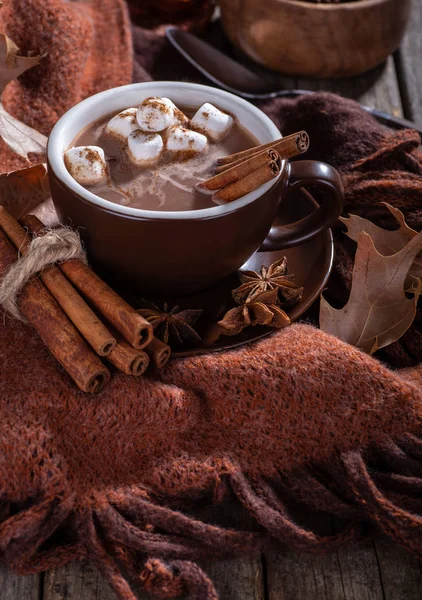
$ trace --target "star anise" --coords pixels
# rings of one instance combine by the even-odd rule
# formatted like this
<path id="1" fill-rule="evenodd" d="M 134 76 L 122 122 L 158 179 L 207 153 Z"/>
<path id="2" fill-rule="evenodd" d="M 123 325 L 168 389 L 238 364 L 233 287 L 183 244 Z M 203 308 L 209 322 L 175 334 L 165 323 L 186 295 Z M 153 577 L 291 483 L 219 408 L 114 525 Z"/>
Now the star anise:
<path id="1" fill-rule="evenodd" d="M 303 292 L 303 288 L 296 285 L 293 281 L 294 275 L 287 275 L 287 259 L 284 257 L 268 267 L 262 266 L 260 272 L 250 271 L 244 271 L 239 273 L 242 285 L 233 291 L 232 295 L 235 301 L 239 304 L 249 301 L 254 301 L 259 294 L 268 290 L 277 289 L 277 300 L 276 304 L 292 304 L 297 302 L 301 299 Z"/>
<path id="2" fill-rule="evenodd" d="M 153 327 L 154 331 L 154 335 L 167 344 L 174 345 L 181 345 L 187 342 L 192 342 L 201 341 L 200 337 L 193 327 L 196 322 L 202 313 L 202 309 L 193 309 L 181 310 L 176 306 L 169 310 L 167 303 L 165 303 L 162 310 L 152 303 L 147 303 L 148 307 L 138 309 L 138 311 Z"/>
<path id="3" fill-rule="evenodd" d="M 239 306 L 229 310 L 218 324 L 221 334 L 229 336 L 233 336 L 239 334 L 245 327 L 259 325 L 264 325 L 276 328 L 281 328 L 290 324 L 290 320 L 287 314 L 277 305 L 278 297 L 278 289 L 274 288 L 255 295 L 254 300 L 248 300 Z"/>

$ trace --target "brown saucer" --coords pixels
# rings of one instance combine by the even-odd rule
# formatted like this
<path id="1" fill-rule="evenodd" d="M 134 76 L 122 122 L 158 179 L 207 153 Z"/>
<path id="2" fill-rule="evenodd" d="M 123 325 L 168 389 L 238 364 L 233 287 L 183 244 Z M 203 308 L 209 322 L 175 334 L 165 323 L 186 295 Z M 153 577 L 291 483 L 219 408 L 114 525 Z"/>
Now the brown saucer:
<path id="1" fill-rule="evenodd" d="M 294 273 L 296 283 L 304 287 L 304 293 L 301 302 L 287 310 L 291 321 L 297 320 L 312 304 L 318 297 L 326 284 L 333 264 L 334 248 L 332 233 L 330 229 L 305 244 L 279 251 L 256 252 L 242 268 L 258 271 L 262 265 L 269 266 L 284 256 L 287 256 L 289 273 Z M 203 314 L 195 327 L 199 334 L 203 335 L 211 323 L 221 319 L 225 312 L 234 305 L 230 291 L 240 285 L 238 275 L 235 274 L 216 286 L 201 293 L 181 298 L 168 299 L 169 307 L 178 305 L 182 308 L 203 308 Z M 274 332 L 273 328 L 259 326 L 248 328 L 235 337 L 222 336 L 211 348 L 200 345 L 173 352 L 173 357 L 184 357 L 225 350 L 239 346 L 269 335 Z M 284 202 L 282 218 L 276 224 L 284 224 L 295 221 L 309 214 L 317 204 L 312 195 L 304 190 L 299 190 L 288 195 Z"/>

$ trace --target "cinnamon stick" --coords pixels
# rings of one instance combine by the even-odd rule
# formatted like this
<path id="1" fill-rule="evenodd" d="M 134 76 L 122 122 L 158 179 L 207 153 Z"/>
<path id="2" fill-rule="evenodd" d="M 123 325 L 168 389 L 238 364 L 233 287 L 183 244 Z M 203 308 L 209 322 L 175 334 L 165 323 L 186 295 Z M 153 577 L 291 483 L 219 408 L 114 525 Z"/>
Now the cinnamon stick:
<path id="1" fill-rule="evenodd" d="M 153 364 L 159 369 L 163 368 L 169 360 L 171 356 L 171 348 L 166 344 L 160 340 L 158 338 L 154 337 L 151 343 L 145 348 L 145 352 L 149 355 Z"/>
<path id="2" fill-rule="evenodd" d="M 231 164 L 237 161 L 237 164 L 250 157 L 267 149 L 272 148 L 278 152 L 282 160 L 294 157 L 307 151 L 309 147 L 309 137 L 306 131 L 301 131 L 271 142 L 254 147 L 231 155 L 219 158 L 216 162 L 218 167 Z"/>
<path id="3" fill-rule="evenodd" d="M 81 260 L 75 259 L 60 263 L 60 269 L 72 283 L 89 301 L 99 313 L 106 318 L 125 339 L 130 344 L 138 350 L 142 349 L 152 341 L 153 331 L 151 324 L 139 314 L 103 281 L 86 265 Z M 42 235 L 44 227 L 41 221 L 31 215 L 31 230 L 38 235 Z"/>
<path id="4" fill-rule="evenodd" d="M 100 356 L 107 356 L 116 345 L 116 340 L 101 322 L 57 267 L 52 266 L 46 268 L 40 274 L 40 278 L 55 299 L 85 339 Z M 14 245 L 23 255 L 27 253 L 31 238 L 16 220 L 4 207 L 0 207 L 0 226 Z M 30 216 L 22 219 L 23 224 L 28 226 L 30 232 L 34 217 Z"/>
<path id="5" fill-rule="evenodd" d="M 228 170 L 248 160 L 265 152 L 265 148 L 264 150 L 257 150 L 256 153 L 248 157 L 242 157 L 232 162 L 222 165 L 215 167 L 214 171 L 216 175 Z"/>
<path id="6" fill-rule="evenodd" d="M 143 374 L 149 366 L 150 360 L 148 354 L 144 351 L 135 349 L 124 340 L 120 339 L 115 347 L 108 356 L 107 359 L 117 368 L 128 375 L 132 375 L 137 377 Z"/>
<path id="7" fill-rule="evenodd" d="M 280 163 L 276 161 L 269 161 L 266 165 L 252 172 L 235 182 L 221 189 L 213 195 L 213 200 L 218 204 L 224 204 L 235 200 L 251 192 L 279 175 L 280 171 Z"/>
<path id="8" fill-rule="evenodd" d="M 58 361 L 81 390 L 85 392 L 96 393 L 100 391 L 110 379 L 110 373 L 92 351 L 43 284 L 37 278 L 25 285 L 19 297 L 19 309 L 26 320 L 32 325 L 52 354 Z M 4 273 L 18 258 L 17 250 L 12 246 L 4 232 L 0 229 L 0 272 Z"/>
<path id="9" fill-rule="evenodd" d="M 278 152 L 271 148 L 258 153 L 243 161 L 233 166 L 230 164 L 227 169 L 211 178 L 197 185 L 197 189 L 205 191 L 214 191 L 225 187 L 241 179 L 252 172 L 265 166 L 271 161 L 279 161 L 280 159 Z"/>

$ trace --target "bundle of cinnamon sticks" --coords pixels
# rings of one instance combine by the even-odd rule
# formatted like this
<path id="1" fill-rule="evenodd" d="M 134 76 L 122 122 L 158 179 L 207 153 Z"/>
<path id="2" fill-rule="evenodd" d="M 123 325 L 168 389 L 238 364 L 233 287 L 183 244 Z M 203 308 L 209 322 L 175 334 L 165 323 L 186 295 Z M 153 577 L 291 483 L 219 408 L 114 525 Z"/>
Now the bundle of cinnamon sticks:
<path id="1" fill-rule="evenodd" d="M 73 259 L 45 268 L 38 277 L 28 282 L 19 295 L 18 304 L 21 314 L 36 330 L 47 347 L 83 392 L 98 393 L 110 381 L 110 372 L 99 358 L 104 358 L 118 369 L 129 375 L 138 376 L 145 372 L 150 362 L 159 368 L 163 367 L 171 356 L 171 348 L 153 336 L 152 326 L 92 271 L 82 260 Z M 35 216 L 29 215 L 18 221 L 11 216 L 4 207 L 0 207 L 0 275 L 5 273 L 18 259 L 18 253 L 26 255 L 33 235 L 42 236 L 48 233 L 42 222 Z"/>
<path id="2" fill-rule="evenodd" d="M 213 200 L 218 204 L 224 204 L 235 200 L 257 189 L 262 185 L 274 179 L 280 174 L 282 161 L 306 152 L 309 147 L 309 136 L 304 130 L 278 140 L 264 144 L 218 159 L 215 168 L 215 175 L 197 186 L 200 191 L 213 194 Z"/>

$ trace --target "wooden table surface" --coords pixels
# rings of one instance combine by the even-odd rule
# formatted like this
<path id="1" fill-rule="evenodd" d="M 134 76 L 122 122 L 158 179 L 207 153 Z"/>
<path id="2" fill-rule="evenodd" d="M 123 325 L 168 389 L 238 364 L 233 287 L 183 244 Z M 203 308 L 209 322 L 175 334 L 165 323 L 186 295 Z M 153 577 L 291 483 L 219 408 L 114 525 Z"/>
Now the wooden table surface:
<path id="1" fill-rule="evenodd" d="M 313 556 L 284 551 L 247 559 L 241 558 L 205 565 L 205 569 L 212 577 L 222 600 L 422 600 L 422 563 L 386 539 L 375 539 L 362 545 L 346 547 L 328 556 Z M 422 128 L 422 0 L 413 0 L 412 19 L 406 36 L 399 51 L 377 70 L 356 78 L 338 81 L 312 81 L 300 79 L 280 78 L 283 87 L 334 91 L 394 115 L 412 119 Z M 66 567 L 36 576 L 24 577 L 16 576 L 0 566 L 0 600 L 114 600 L 114 595 L 97 570 L 88 564 L 71 564 Z"/>

